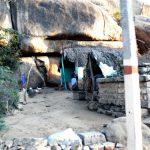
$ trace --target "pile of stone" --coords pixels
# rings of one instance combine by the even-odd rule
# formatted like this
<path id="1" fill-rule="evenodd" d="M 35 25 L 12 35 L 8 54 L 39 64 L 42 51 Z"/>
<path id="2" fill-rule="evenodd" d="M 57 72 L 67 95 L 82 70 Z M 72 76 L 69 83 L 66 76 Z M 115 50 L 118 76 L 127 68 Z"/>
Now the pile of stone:
<path id="1" fill-rule="evenodd" d="M 18 139 L 16 138 L 9 140 L 4 141 L 0 140 L 0 150 L 127 150 L 127 136 L 126 123 L 126 119 L 125 117 L 121 117 L 113 120 L 100 131 L 84 132 L 80 133 L 76 133 L 70 128 L 61 132 L 53 134 L 48 137 L 42 138 L 26 138 Z M 143 150 L 150 150 L 150 128 L 142 123 L 143 143 Z"/>
<path id="2" fill-rule="evenodd" d="M 90 101 L 88 105 L 88 109 L 92 111 L 96 111 L 101 114 L 109 115 L 117 118 L 120 117 L 125 116 L 125 107 L 123 104 L 122 106 L 120 105 L 109 104 L 97 103 L 97 101 Z"/>
<path id="3" fill-rule="evenodd" d="M 71 129 L 70 128 L 66 130 L 59 133 L 56 133 L 52 135 L 47 138 L 29 138 L 15 139 L 3 141 L 0 141 L 0 149 L 3 150 L 83 150 L 97 150 L 95 149 L 104 150 L 125 150 L 123 145 L 118 143 L 109 142 L 107 141 L 105 136 L 103 133 L 94 131 L 92 132 L 85 132 L 77 134 Z"/>
<path id="4" fill-rule="evenodd" d="M 53 134 L 46 138 L 25 138 L 19 139 L 15 138 L 11 140 L 8 140 L 4 141 L 0 140 L 0 150 L 126 150 L 127 140 L 126 122 L 126 118 L 125 117 L 121 117 L 121 118 L 114 119 L 114 120 L 104 127 L 101 131 L 97 132 L 96 131 L 88 132 L 76 133 L 70 128 L 61 132 Z M 143 137 L 143 149 L 145 150 L 149 150 L 150 148 L 150 128 L 143 124 L 142 123 Z"/>

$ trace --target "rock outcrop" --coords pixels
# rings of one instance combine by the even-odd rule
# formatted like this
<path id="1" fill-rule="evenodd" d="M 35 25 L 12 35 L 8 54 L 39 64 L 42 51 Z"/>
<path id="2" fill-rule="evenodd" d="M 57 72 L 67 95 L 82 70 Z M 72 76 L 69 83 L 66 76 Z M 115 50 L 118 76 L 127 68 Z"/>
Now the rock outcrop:
<path id="1" fill-rule="evenodd" d="M 20 33 L 24 33 L 31 36 L 38 37 L 43 37 L 46 39 L 64 39 L 85 40 L 121 40 L 121 29 L 108 13 L 100 7 L 88 1 L 73 0 L 71 1 L 67 0 L 63 1 L 59 0 L 58 1 L 52 0 L 44 1 L 40 0 L 36 1 L 32 0 L 28 1 L 29 0 L 16 0 L 15 5 L 12 10 L 16 10 L 17 16 L 13 15 L 15 17 L 17 17 L 16 23 L 17 27 L 16 27 Z"/>
<path id="2" fill-rule="evenodd" d="M 120 1 L 118 0 L 88 0 L 95 4 L 101 7 L 102 7 L 108 12 L 112 15 L 117 12 L 120 12 Z M 150 3 L 148 1 L 144 0 L 134 0 L 133 3 L 133 11 L 134 15 L 137 15 L 150 16 Z"/>
<path id="3" fill-rule="evenodd" d="M 115 119 L 111 122 L 105 127 L 102 129 L 102 133 L 104 133 L 108 141 L 114 142 L 114 143 L 118 142 L 125 145 L 127 144 L 127 137 L 126 122 L 126 118 L 124 117 L 119 118 Z M 142 124 L 143 140 L 143 146 L 149 148 L 150 146 L 150 140 L 149 142 L 150 134 L 150 128 L 143 124 Z"/>
<path id="4" fill-rule="evenodd" d="M 9 4 L 7 2 L 1 1 L 0 2 L 0 27 L 7 28 L 12 28 L 11 17 Z"/>
<path id="5" fill-rule="evenodd" d="M 148 52 L 150 49 L 150 17 L 139 16 L 135 16 L 135 27 L 137 40 L 138 46 L 140 50 L 141 55 L 142 54 Z"/>
<path id="6" fill-rule="evenodd" d="M 12 28 L 11 18 L 10 9 L 10 8 L 7 2 L 0 1 L 0 41 L 0 45 L 7 45 L 10 39 L 10 37 L 8 34 L 7 37 L 4 38 L 4 36 L 6 36 L 5 32 L 2 30 L 1 29 L 2 28 L 9 29 L 7 28 Z"/>
<path id="7" fill-rule="evenodd" d="M 120 3 L 118 0 L 88 0 L 90 1 L 96 5 L 97 5 L 104 8 L 108 13 L 109 11 L 109 14 L 113 15 L 115 13 L 120 11 L 120 7 L 119 9 L 120 5 L 119 7 Z"/>
<path id="8" fill-rule="evenodd" d="M 18 79 L 21 79 L 21 77 L 24 73 L 26 77 L 26 79 L 27 79 L 29 72 L 30 71 L 28 86 L 28 88 L 33 87 L 31 88 L 43 87 L 45 83 L 45 82 L 48 78 L 47 77 L 48 70 L 49 68 L 48 64 L 49 66 L 49 61 L 48 57 L 38 57 L 38 59 L 42 61 L 45 64 L 42 66 L 39 67 L 41 68 L 37 68 L 35 63 L 34 59 L 27 57 L 25 58 L 21 58 L 21 61 L 20 68 L 17 72 Z M 44 65 L 46 68 L 46 72 L 43 67 Z M 31 71 L 29 70 L 31 69 Z"/>
<path id="9" fill-rule="evenodd" d="M 102 40 L 112 41 L 117 40 L 121 40 L 121 29 L 113 19 L 112 15 L 116 12 L 119 12 L 119 5 L 120 5 L 118 0 L 87 0 L 83 1 L 79 0 L 71 0 L 73 1 L 66 0 L 62 1 L 58 0 L 57 1 L 53 0 L 44 1 L 40 0 L 36 1 L 32 0 L 17 0 L 8 4 L 8 2 L 0 1 L 0 27 L 7 28 L 12 28 L 16 30 L 20 33 L 27 35 L 21 37 L 20 40 L 21 49 L 27 54 L 39 53 L 60 52 L 62 45 L 65 46 L 71 45 L 76 46 L 76 45 L 80 46 L 79 42 L 76 41 L 72 42 L 64 41 L 67 40 Z M 150 46 L 149 41 L 149 17 L 137 16 L 135 18 L 136 31 L 140 53 L 144 53 L 148 51 Z M 134 8 L 134 14 L 150 16 L 150 6 L 149 2 L 136 0 L 133 4 Z M 9 36 L 7 41 L 0 38 L 0 44 L 6 43 L 10 40 Z M 84 42 L 85 46 L 91 46 L 90 44 L 85 43 Z M 2 35 L 5 33 L 0 30 L 0 34 Z M 93 45 L 93 41 L 92 46 L 97 46 L 97 42 Z"/>

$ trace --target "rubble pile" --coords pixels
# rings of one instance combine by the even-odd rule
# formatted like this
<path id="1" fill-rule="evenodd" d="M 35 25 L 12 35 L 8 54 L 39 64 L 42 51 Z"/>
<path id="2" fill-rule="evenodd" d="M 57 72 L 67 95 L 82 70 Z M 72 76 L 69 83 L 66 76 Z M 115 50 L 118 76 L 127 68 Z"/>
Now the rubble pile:
<path id="1" fill-rule="evenodd" d="M 4 141 L 0 140 L 0 149 L 3 150 L 126 150 L 127 140 L 126 123 L 126 119 L 125 117 L 121 117 L 111 121 L 109 124 L 105 125 L 101 131 L 92 131 L 76 133 L 70 128 L 67 129 L 63 131 L 56 133 L 53 134 L 47 137 L 41 138 L 16 138 L 9 140 Z M 150 146 L 150 139 L 149 141 L 150 135 L 150 128 L 142 123 L 143 141 L 143 149 L 145 150 L 149 150 Z"/>

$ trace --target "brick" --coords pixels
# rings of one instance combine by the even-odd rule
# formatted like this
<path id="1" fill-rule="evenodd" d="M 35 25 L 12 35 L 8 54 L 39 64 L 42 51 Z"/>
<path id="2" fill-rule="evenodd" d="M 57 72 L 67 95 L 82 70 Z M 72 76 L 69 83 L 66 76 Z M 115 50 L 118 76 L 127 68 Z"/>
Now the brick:
<path id="1" fill-rule="evenodd" d="M 100 144 L 96 144 L 94 145 L 90 145 L 90 150 L 104 150 L 104 145 Z"/>
<path id="2" fill-rule="evenodd" d="M 149 87 L 150 87 L 150 82 L 146 82 L 146 86 Z"/>
<path id="3" fill-rule="evenodd" d="M 147 89 L 145 88 L 141 88 L 140 90 L 141 94 L 146 94 L 147 93 Z"/>
<path id="4" fill-rule="evenodd" d="M 143 101 L 144 99 L 144 94 L 140 94 L 140 100 Z"/>
<path id="5" fill-rule="evenodd" d="M 123 83 L 119 83 L 118 86 L 118 87 L 123 89 L 124 88 L 124 84 Z"/>
<path id="6" fill-rule="evenodd" d="M 116 148 L 124 148 L 126 147 L 122 144 L 118 143 L 116 144 Z"/>
<path id="7" fill-rule="evenodd" d="M 147 87 L 147 83 L 145 82 L 140 82 L 140 88 L 146 88 Z"/>
<path id="8" fill-rule="evenodd" d="M 107 143 L 103 143 L 104 147 L 105 150 L 114 150 L 115 146 L 115 143 L 109 142 L 105 142 Z"/>
<path id="9" fill-rule="evenodd" d="M 125 95 L 123 94 L 118 94 L 117 97 L 117 99 L 125 99 Z"/>
<path id="10" fill-rule="evenodd" d="M 148 98 L 147 95 L 144 95 L 143 97 L 145 102 L 146 101 L 147 101 Z"/>
<path id="11" fill-rule="evenodd" d="M 106 112 L 107 111 L 101 108 L 98 108 L 97 111 L 98 113 L 105 114 Z"/>
<path id="12" fill-rule="evenodd" d="M 103 84 L 98 84 L 98 86 L 100 89 L 103 88 L 108 88 L 106 89 L 113 88 L 118 88 L 118 84 L 114 83 L 105 83 Z"/>
<path id="13" fill-rule="evenodd" d="M 106 99 L 100 99 L 99 97 L 98 102 L 102 104 L 106 104 L 108 102 L 104 100 Z"/>
<path id="14" fill-rule="evenodd" d="M 90 132 L 80 133 L 77 135 L 81 138 L 84 145 L 87 146 L 95 144 L 102 143 L 106 142 L 106 139 L 104 135 L 105 134 L 101 134 L 103 133 L 92 131 L 94 132 Z"/>
<path id="15" fill-rule="evenodd" d="M 125 106 L 125 99 L 123 100 L 119 100 L 118 105 L 121 106 Z"/>
<path id="16" fill-rule="evenodd" d="M 99 93 L 102 94 L 106 94 L 104 93 L 110 94 L 114 94 L 118 92 L 118 88 L 113 87 L 113 88 L 108 87 L 106 88 L 99 88 Z"/>
<path id="17" fill-rule="evenodd" d="M 148 101 L 141 101 L 141 107 L 144 108 L 148 108 Z"/>
<path id="18" fill-rule="evenodd" d="M 90 150 L 89 146 L 85 146 L 84 145 L 83 150 Z"/>
<path id="19" fill-rule="evenodd" d="M 148 102 L 148 108 L 150 108 L 150 94 L 148 94 L 147 96 L 148 100 L 147 98 Z"/>
<path id="20" fill-rule="evenodd" d="M 112 116 L 118 118 L 118 117 L 122 117 L 126 115 L 122 112 L 112 112 Z"/>
<path id="21" fill-rule="evenodd" d="M 149 117 L 145 119 L 144 118 L 143 123 L 146 124 L 150 129 L 150 117 Z"/>
<path id="22" fill-rule="evenodd" d="M 118 93 L 122 93 L 120 94 L 124 93 L 123 94 L 125 93 L 125 89 L 123 88 L 118 88 Z"/>
<path id="23" fill-rule="evenodd" d="M 116 148 L 113 150 L 127 150 L 127 148 Z"/>
<path id="24" fill-rule="evenodd" d="M 150 94 L 150 88 L 145 89 L 147 90 L 147 94 Z"/>
<path id="25" fill-rule="evenodd" d="M 99 99 L 113 100 L 118 98 L 118 95 L 116 94 L 99 94 L 98 97 L 99 95 Z"/>

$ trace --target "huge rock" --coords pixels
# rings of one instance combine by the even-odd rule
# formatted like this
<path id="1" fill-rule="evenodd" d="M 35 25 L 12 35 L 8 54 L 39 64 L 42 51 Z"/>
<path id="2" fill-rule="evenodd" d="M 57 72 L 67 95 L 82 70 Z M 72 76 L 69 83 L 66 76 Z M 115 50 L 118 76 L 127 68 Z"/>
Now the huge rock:
<path id="1" fill-rule="evenodd" d="M 48 137 L 49 146 L 50 145 L 54 145 L 52 144 L 56 143 L 62 147 L 64 148 L 68 147 L 81 146 L 82 146 L 82 141 L 76 133 L 70 128 L 69 128 L 65 130 L 64 131 L 53 134 Z"/>
<path id="2" fill-rule="evenodd" d="M 149 13 L 150 7 L 150 3 L 148 1 L 144 0 L 136 0 L 132 1 L 133 3 L 133 11 L 134 15 L 141 15 L 146 16 L 150 16 L 150 11 Z"/>
<path id="3" fill-rule="evenodd" d="M 46 82 L 46 78 L 48 78 L 47 75 L 49 67 L 49 61 L 48 57 L 38 57 L 39 60 L 43 61 L 44 64 L 46 68 L 47 73 L 45 75 L 42 70 L 42 69 L 44 67 L 42 66 L 41 65 L 42 68 L 40 68 L 40 70 L 38 70 L 34 61 L 33 58 L 29 57 L 25 57 L 27 58 L 21 58 L 21 63 L 19 68 L 16 74 L 17 74 L 17 77 L 20 81 L 24 73 L 27 79 L 29 72 L 30 71 L 29 79 L 28 88 L 30 87 L 35 88 L 39 87 L 43 87 L 45 83 L 43 80 L 44 78 Z M 31 68 L 31 72 L 30 70 Z"/>
<path id="4" fill-rule="evenodd" d="M 113 15 L 117 12 L 120 12 L 120 1 L 118 0 L 88 0 L 95 4 L 102 7 L 112 15 Z M 135 15 L 139 15 L 150 16 L 150 5 L 149 1 L 145 0 L 134 0 L 133 3 L 133 14 Z"/>
<path id="5" fill-rule="evenodd" d="M 4 1 L 0 1 L 0 27 L 7 28 L 12 28 L 11 17 L 10 12 L 10 8 L 8 3 Z"/>
<path id="6" fill-rule="evenodd" d="M 41 0 L 36 1 L 32 0 L 28 1 L 29 0 L 16 0 L 16 4 L 13 9 L 17 11 L 13 13 L 13 17 L 16 12 L 17 14 L 17 21 L 16 25 L 19 32 L 34 36 L 43 37 L 49 39 L 57 39 L 92 40 L 120 40 L 121 36 L 121 29 L 108 13 L 100 7 L 88 1 L 74 0 L 70 1 L 70 0 L 61 1 L 63 0 L 49 0 L 45 1 Z"/>
<path id="7" fill-rule="evenodd" d="M 36 37 L 23 37 L 21 38 L 20 39 L 20 45 L 22 54 L 28 56 L 32 55 L 34 53 L 60 53 L 62 49 L 62 48 L 77 47 L 83 47 L 87 46 L 92 47 L 90 46 L 95 47 L 100 46 L 114 48 L 122 48 L 122 42 L 120 41 L 87 41 L 81 41 L 63 40 L 45 40 L 44 38 Z"/>
<path id="8" fill-rule="evenodd" d="M 135 25 L 136 35 L 138 46 L 140 50 L 139 52 L 142 54 L 148 52 L 150 48 L 150 17 L 139 16 L 135 16 Z"/>
<path id="9" fill-rule="evenodd" d="M 10 37 L 7 33 L 7 37 L 6 35 L 4 31 L 3 29 L 2 31 L 2 27 L 4 29 L 12 28 L 11 17 L 10 12 L 10 8 L 8 3 L 3 1 L 0 1 L 0 45 L 7 45 L 10 39 Z"/>
<path id="10" fill-rule="evenodd" d="M 120 1 L 116 0 L 88 0 L 95 4 L 101 7 L 102 7 L 112 15 L 115 13 L 120 11 L 120 10 L 119 6 L 120 8 L 119 4 L 120 6 Z"/>
<path id="11" fill-rule="evenodd" d="M 102 133 L 104 133 L 106 137 L 107 140 L 115 143 L 120 143 L 126 145 L 127 145 L 127 134 L 126 123 L 126 119 L 125 117 L 121 117 L 116 119 L 115 119 L 108 124 L 107 126 L 102 129 Z M 142 124 L 143 140 L 143 145 L 146 147 L 150 147 L 150 128 L 143 124 Z"/>

